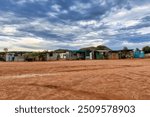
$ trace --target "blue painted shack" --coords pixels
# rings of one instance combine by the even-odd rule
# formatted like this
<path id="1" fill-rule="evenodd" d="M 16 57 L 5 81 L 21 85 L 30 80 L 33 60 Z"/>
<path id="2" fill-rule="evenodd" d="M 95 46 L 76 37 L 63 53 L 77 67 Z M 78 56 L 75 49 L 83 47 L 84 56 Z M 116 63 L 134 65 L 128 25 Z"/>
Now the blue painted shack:
<path id="1" fill-rule="evenodd" d="M 144 58 L 145 56 L 144 52 L 139 50 L 140 51 L 135 51 L 134 54 L 134 58 Z"/>

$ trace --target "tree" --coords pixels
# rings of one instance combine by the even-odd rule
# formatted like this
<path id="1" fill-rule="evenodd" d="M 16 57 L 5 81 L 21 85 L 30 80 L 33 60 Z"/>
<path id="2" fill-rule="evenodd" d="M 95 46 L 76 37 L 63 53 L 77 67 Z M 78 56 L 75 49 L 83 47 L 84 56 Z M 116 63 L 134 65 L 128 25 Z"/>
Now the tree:
<path id="1" fill-rule="evenodd" d="M 96 50 L 112 50 L 106 46 L 102 45 L 100 45 L 96 47 L 89 47 L 79 49 L 81 50 L 86 50 L 87 52 L 87 50 L 91 51 Z"/>
<path id="2" fill-rule="evenodd" d="M 4 48 L 4 52 L 7 53 L 8 52 L 8 48 Z"/>
<path id="3" fill-rule="evenodd" d="M 100 45 L 95 48 L 98 50 L 112 50 L 106 46 L 102 45 Z"/>
<path id="4" fill-rule="evenodd" d="M 139 47 L 138 49 L 137 47 L 135 51 L 140 51 Z"/>
<path id="5" fill-rule="evenodd" d="M 142 50 L 144 51 L 144 53 L 148 54 L 146 53 L 150 53 L 150 46 L 145 46 L 145 48 L 144 46 Z"/>
<path id="6" fill-rule="evenodd" d="M 128 47 L 125 46 L 124 48 L 123 46 L 123 50 L 128 50 Z"/>
<path id="7" fill-rule="evenodd" d="M 126 47 L 123 47 L 123 49 L 121 53 L 121 58 L 124 58 L 122 59 L 128 58 L 128 53 L 129 55 L 128 50 L 129 50 L 128 47 L 124 46 Z"/>

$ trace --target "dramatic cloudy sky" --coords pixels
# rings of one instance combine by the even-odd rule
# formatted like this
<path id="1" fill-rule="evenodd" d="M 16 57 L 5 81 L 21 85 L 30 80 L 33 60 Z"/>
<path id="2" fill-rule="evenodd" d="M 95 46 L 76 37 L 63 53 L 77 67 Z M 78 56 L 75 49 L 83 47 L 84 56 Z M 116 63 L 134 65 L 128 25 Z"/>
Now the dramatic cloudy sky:
<path id="1" fill-rule="evenodd" d="M 131 48 L 135 48 L 137 47 L 142 48 L 143 46 L 150 45 L 150 0 L 0 0 L 0 48 L 1 52 L 6 46 L 10 50 L 52 50 L 60 48 L 74 49 L 78 49 L 82 47 L 95 46 L 103 44 L 113 49 L 120 49 L 124 46 Z"/>

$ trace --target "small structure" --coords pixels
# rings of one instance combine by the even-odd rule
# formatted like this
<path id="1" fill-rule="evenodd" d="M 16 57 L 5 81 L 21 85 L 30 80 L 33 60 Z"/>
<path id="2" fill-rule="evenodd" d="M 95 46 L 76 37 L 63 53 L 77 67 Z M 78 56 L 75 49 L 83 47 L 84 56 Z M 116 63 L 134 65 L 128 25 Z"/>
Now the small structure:
<path id="1" fill-rule="evenodd" d="M 15 57 L 15 53 L 6 53 L 6 57 L 5 60 L 6 62 L 10 62 L 14 61 Z"/>
<path id="2" fill-rule="evenodd" d="M 95 60 L 100 59 L 108 59 L 108 54 L 109 56 L 108 52 L 109 54 L 109 50 L 93 50 L 90 54 L 90 59 L 97 59 Z"/>
<path id="3" fill-rule="evenodd" d="M 85 58 L 86 60 L 90 60 L 92 58 L 90 56 L 91 50 L 84 50 L 85 52 Z"/>
<path id="4" fill-rule="evenodd" d="M 59 53 L 60 60 L 68 60 L 69 58 L 69 52 L 64 52 L 66 53 Z"/>
<path id="5" fill-rule="evenodd" d="M 119 52 L 121 51 L 109 51 L 108 55 L 108 59 L 119 59 L 120 57 L 119 56 Z"/>
<path id="6" fill-rule="evenodd" d="M 16 56 L 14 60 L 16 62 L 24 62 L 25 60 L 24 56 Z"/>
<path id="7" fill-rule="evenodd" d="M 124 59 L 133 58 L 133 53 L 134 55 L 133 49 L 129 49 L 127 50 L 119 50 L 109 51 L 108 54 L 108 58 L 111 59 Z"/>
<path id="8" fill-rule="evenodd" d="M 134 53 L 134 58 L 144 58 L 145 56 L 144 52 L 140 50 L 136 50 Z"/>
<path id="9" fill-rule="evenodd" d="M 150 58 L 150 53 L 146 53 L 148 54 L 145 54 L 145 58 Z"/>
<path id="10" fill-rule="evenodd" d="M 59 60 L 60 58 L 60 57 L 59 53 L 53 52 L 48 52 L 47 55 L 47 61 L 54 60 Z"/>
<path id="11" fill-rule="evenodd" d="M 25 60 L 25 55 L 24 57 L 25 52 L 16 52 L 15 54 L 14 61 L 17 62 L 24 62 Z"/>
<path id="12" fill-rule="evenodd" d="M 125 50 L 120 50 L 119 53 L 119 57 L 120 59 L 124 59 L 133 58 L 134 57 L 134 53 L 133 49 L 129 49 Z"/>
<path id="13" fill-rule="evenodd" d="M 86 51 L 82 50 L 70 50 L 70 52 L 69 50 L 67 54 L 69 59 L 72 60 L 85 60 L 86 58 Z"/>

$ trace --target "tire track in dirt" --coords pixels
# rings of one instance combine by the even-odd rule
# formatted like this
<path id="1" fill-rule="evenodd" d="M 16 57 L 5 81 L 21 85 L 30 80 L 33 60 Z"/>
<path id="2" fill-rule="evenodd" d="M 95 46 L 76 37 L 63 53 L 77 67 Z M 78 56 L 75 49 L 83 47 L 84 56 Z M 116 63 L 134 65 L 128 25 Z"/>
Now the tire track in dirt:
<path id="1" fill-rule="evenodd" d="M 52 85 L 43 85 L 33 84 L 29 84 L 29 86 L 46 87 L 44 88 L 57 89 L 59 91 L 67 91 L 68 93 L 68 91 L 75 94 L 79 95 L 83 96 L 82 95 L 90 97 L 92 96 L 93 97 L 96 99 L 110 100 L 109 99 L 108 97 L 110 97 L 105 95 L 107 94 L 103 94 L 92 92 L 81 90 L 77 90 L 70 88 L 60 86 Z"/>
<path id="2" fill-rule="evenodd" d="M 55 70 L 48 73 L 36 74 L 29 73 L 31 74 L 12 75 L 11 76 L 5 75 L 7 76 L 3 75 L 0 75 L 0 79 L 5 79 L 3 78 L 7 79 L 12 78 L 14 79 L 15 77 L 18 78 L 24 78 L 31 77 L 42 76 L 46 76 L 58 73 L 72 72 L 76 72 L 89 71 L 101 70 L 112 69 L 128 68 L 132 67 L 130 68 L 137 67 L 142 67 L 141 65 L 137 65 L 133 66 L 129 65 L 123 65 L 119 66 L 121 65 L 117 66 L 119 65 L 114 66 L 102 65 L 103 66 L 99 65 L 92 65 L 94 67 L 89 68 L 91 65 L 89 66 L 84 65 L 79 68 L 78 67 L 80 66 L 77 66 L 75 67 L 78 69 L 74 69 L 75 66 L 71 67 L 73 66 L 63 67 L 58 67 L 58 69 L 53 69 Z M 60 69 L 64 68 L 63 69 L 63 70 Z M 83 67 L 84 66 L 84 67 L 84 68 L 81 67 Z M 56 66 L 55 68 L 57 68 Z"/>
<path id="3" fill-rule="evenodd" d="M 23 74 L 19 75 L 5 76 L 0 76 L 0 79 L 12 79 L 25 78 L 33 78 L 37 77 L 50 76 L 57 76 L 62 74 L 54 73 L 48 73 L 46 74 Z"/>
<path id="4" fill-rule="evenodd" d="M 112 69 L 117 69 L 124 68 L 128 68 L 132 67 L 130 68 L 137 67 L 141 67 L 141 65 L 132 66 L 128 65 L 124 65 L 126 66 L 119 66 L 117 67 L 113 66 L 112 68 L 108 67 L 100 66 L 102 67 L 94 68 L 90 68 L 78 69 L 74 69 L 70 70 L 72 69 L 66 70 L 61 71 L 63 70 L 59 71 L 56 72 L 77 72 L 84 71 L 88 71 L 101 70 L 99 69 L 104 70 L 109 69 L 107 70 Z"/>
<path id="5" fill-rule="evenodd" d="M 52 85 L 47 85 L 33 84 L 16 84 L 14 85 L 21 86 L 27 86 L 28 87 L 29 86 L 38 87 L 51 89 L 58 90 L 56 91 L 60 93 L 66 91 L 72 94 L 80 95 L 81 96 L 88 97 L 92 99 L 96 99 L 109 100 L 112 98 L 106 94 L 102 93 L 104 94 L 100 93 L 92 92 L 81 90 L 77 90 L 70 88 L 62 86 Z M 116 99 L 121 99 L 118 97 L 116 97 Z M 50 96 L 49 98 L 51 98 Z"/>
<path id="6" fill-rule="evenodd" d="M 38 77 L 47 76 L 51 76 L 56 75 L 54 76 L 59 75 L 61 75 L 61 73 L 63 73 L 67 72 L 65 73 L 70 72 L 79 72 L 86 71 L 90 71 L 101 70 L 99 69 L 104 70 L 109 69 L 107 70 L 112 69 L 118 69 L 122 68 L 137 67 L 141 67 L 139 66 L 129 66 L 123 67 L 125 66 L 121 66 L 119 67 L 114 67 L 110 68 L 109 66 L 109 68 L 105 67 L 102 67 L 98 68 L 100 67 L 96 68 L 90 68 L 86 69 L 88 68 L 80 69 L 74 69 L 70 70 L 72 69 L 66 70 L 65 70 L 61 71 L 63 70 L 59 71 L 59 70 L 55 72 L 51 73 L 36 74 L 26 74 L 16 75 L 6 76 L 8 75 L 4 76 L 0 76 L 0 79 L 9 79 L 24 78 L 29 78 Z M 60 74 L 58 74 L 59 72 Z M 150 77 L 149 75 L 148 77 Z"/>
<path id="7" fill-rule="evenodd" d="M 139 73 L 131 72 L 129 73 L 133 74 L 143 77 L 144 76 L 150 78 L 150 75 L 141 74 Z"/>

